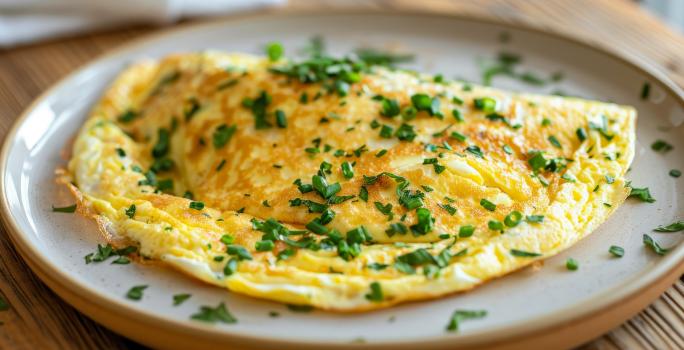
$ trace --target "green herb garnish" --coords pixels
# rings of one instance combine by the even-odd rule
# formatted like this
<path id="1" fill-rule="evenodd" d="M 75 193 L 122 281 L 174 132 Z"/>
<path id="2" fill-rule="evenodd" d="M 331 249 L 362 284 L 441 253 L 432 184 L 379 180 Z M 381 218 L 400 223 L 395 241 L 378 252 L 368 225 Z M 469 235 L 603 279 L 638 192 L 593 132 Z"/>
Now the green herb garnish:
<path id="1" fill-rule="evenodd" d="M 55 207 L 53 204 L 52 208 L 52 212 L 67 213 L 73 213 L 75 212 L 77 208 L 77 204 L 74 204 L 74 205 L 63 207 Z"/>
<path id="2" fill-rule="evenodd" d="M 191 294 L 175 294 L 177 295 L 173 295 L 173 306 L 177 306 L 181 304 L 187 300 L 191 297 Z"/>
<path id="3" fill-rule="evenodd" d="M 380 283 L 376 282 L 372 282 L 370 285 L 370 293 L 366 294 L 365 296 L 367 300 L 374 302 L 382 302 L 384 299 L 384 297 L 382 289 Z"/>
<path id="4" fill-rule="evenodd" d="M 133 287 L 127 292 L 126 296 L 128 299 L 135 300 L 137 301 L 142 299 L 143 295 L 143 291 L 149 286 L 145 285 L 139 285 Z"/>
<path id="5" fill-rule="evenodd" d="M 511 255 L 518 257 L 537 257 L 542 256 L 542 254 L 533 252 L 529 252 L 515 249 L 511 249 L 510 251 Z"/>
<path id="6" fill-rule="evenodd" d="M 230 140 L 237 129 L 237 125 L 233 125 L 229 126 L 225 124 L 223 124 L 217 127 L 212 136 L 213 142 L 214 147 L 217 149 L 221 148 L 227 144 Z"/>
<path id="7" fill-rule="evenodd" d="M 209 323 L 215 323 L 219 322 L 223 323 L 232 324 L 237 322 L 237 319 L 228 311 L 223 302 L 221 302 L 217 307 L 201 306 L 199 312 L 195 314 L 191 315 L 191 319 Z"/>
<path id="8" fill-rule="evenodd" d="M 487 210 L 492 212 L 496 210 L 496 205 L 490 201 L 484 198 L 480 200 L 480 205 Z"/>
<path id="9" fill-rule="evenodd" d="M 579 268 L 579 264 L 578 261 L 572 258 L 568 258 L 566 261 L 566 268 L 569 270 L 574 271 L 578 269 Z"/>
<path id="10" fill-rule="evenodd" d="M 670 249 L 661 247 L 654 239 L 647 234 L 643 234 L 643 241 L 644 245 L 648 247 L 655 253 L 662 256 L 666 254 Z"/>
<path id="11" fill-rule="evenodd" d="M 623 248 L 618 246 L 612 245 L 609 249 L 609 253 L 616 257 L 620 258 L 624 256 L 624 250 Z"/>
<path id="12" fill-rule="evenodd" d="M 684 222 L 682 219 L 671 224 L 664 226 L 661 225 L 654 229 L 654 231 L 659 232 L 678 232 L 684 230 Z"/>
<path id="13" fill-rule="evenodd" d="M 197 201 L 191 201 L 188 208 L 196 210 L 200 210 L 204 209 L 205 205 L 203 202 Z"/>
<path id="14" fill-rule="evenodd" d="M 447 331 L 455 332 L 459 330 L 460 322 L 467 320 L 478 319 L 485 317 L 487 315 L 487 311 L 483 310 L 458 310 L 454 311 L 446 328 Z"/>

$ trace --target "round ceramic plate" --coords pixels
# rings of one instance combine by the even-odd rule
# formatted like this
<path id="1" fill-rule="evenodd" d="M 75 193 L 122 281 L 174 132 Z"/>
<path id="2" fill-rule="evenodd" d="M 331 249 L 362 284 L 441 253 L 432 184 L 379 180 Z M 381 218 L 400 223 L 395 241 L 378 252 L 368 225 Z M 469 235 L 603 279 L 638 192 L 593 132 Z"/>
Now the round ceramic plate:
<path id="1" fill-rule="evenodd" d="M 681 91 L 647 65 L 563 38 L 530 30 L 469 19 L 437 15 L 409 14 L 330 13 L 326 14 L 263 14 L 192 26 L 143 39 L 103 57 L 67 77 L 28 108 L 6 139 L 0 165 L 3 214 L 15 245 L 34 270 L 56 292 L 86 314 L 114 330 L 148 345 L 177 348 L 202 345 L 242 348 L 347 348 L 363 342 L 365 347 L 396 349 L 471 346 L 521 347 L 529 344 L 566 346 L 585 341 L 619 324 L 652 301 L 682 273 L 683 247 L 678 245 L 682 235 L 651 232 L 654 227 L 684 218 L 684 179 L 668 175 L 671 169 L 684 170 L 684 105 Z M 521 55 L 520 69 L 546 78 L 560 71 L 564 79 L 540 87 L 511 79 L 495 77 L 494 86 L 521 91 L 545 93 L 555 92 L 635 106 L 639 113 L 635 161 L 628 175 L 635 187 L 648 187 L 657 200 L 654 204 L 629 200 L 590 236 L 559 255 L 546 260 L 542 267 L 528 268 L 490 282 L 469 292 L 429 301 L 406 304 L 375 312 L 344 314 L 315 311 L 305 313 L 291 311 L 283 305 L 239 295 L 196 282 L 181 274 L 159 266 L 95 264 L 86 265 L 83 257 L 103 242 L 93 222 L 77 215 L 51 212 L 51 206 L 66 206 L 75 202 L 65 188 L 55 183 L 54 170 L 66 163 L 61 154 L 104 89 L 125 66 L 142 58 L 157 57 L 176 52 L 215 49 L 239 52 L 261 53 L 266 42 L 281 41 L 291 54 L 315 35 L 323 36 L 331 54 L 343 54 L 363 45 L 416 54 L 416 61 L 406 67 L 480 83 L 482 63 L 503 50 Z M 189 319 L 201 305 L 216 305 L 224 301 L 239 323 L 212 325 Z M 459 332 L 444 331 L 452 312 L 457 309 L 486 309 L 487 317 L 462 323 Z M 642 244 L 643 233 L 648 233 L 664 247 L 674 247 L 666 256 L 658 256 Z M 140 302 L 124 298 L 129 287 L 144 284 L 149 286 Z M 660 138 L 675 147 L 667 153 L 657 153 L 649 146 Z M 187 292 L 193 296 L 180 306 L 172 307 L 172 295 Z M 624 258 L 614 258 L 608 251 L 610 245 L 624 246 Z M 579 271 L 566 270 L 564 261 L 571 256 L 579 262 Z M 650 83 L 649 98 L 640 98 L 644 83 Z M 280 317 L 268 316 L 274 310 Z"/>

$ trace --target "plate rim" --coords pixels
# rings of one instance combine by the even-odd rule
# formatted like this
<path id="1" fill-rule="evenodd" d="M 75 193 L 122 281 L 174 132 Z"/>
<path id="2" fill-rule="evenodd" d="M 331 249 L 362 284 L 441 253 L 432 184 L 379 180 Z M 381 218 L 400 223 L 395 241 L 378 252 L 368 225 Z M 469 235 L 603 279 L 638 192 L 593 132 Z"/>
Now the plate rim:
<path id="1" fill-rule="evenodd" d="M 245 335 L 229 329 L 193 324 L 141 311 L 136 307 L 120 300 L 101 295 L 95 288 L 72 278 L 42 255 L 35 245 L 22 230 L 12 215 L 5 185 L 10 149 L 16 138 L 18 130 L 26 121 L 35 108 L 71 79 L 89 69 L 118 54 L 131 53 L 148 43 L 183 32 L 206 29 L 252 19 L 269 19 L 305 15 L 338 16 L 368 15 L 442 18 L 495 26 L 554 38 L 578 46 L 619 61 L 648 78 L 649 83 L 658 83 L 684 110 L 684 91 L 662 72 L 646 61 L 637 56 L 624 51 L 611 49 L 589 39 L 553 30 L 549 31 L 527 23 L 505 21 L 460 13 L 440 13 L 427 9 L 376 9 L 346 8 L 329 11 L 324 8 L 311 9 L 282 9 L 261 11 L 184 24 L 147 34 L 102 53 L 60 79 L 35 98 L 21 113 L 7 133 L 0 154 L 0 216 L 13 245 L 35 273 L 52 289 L 70 304 L 82 312 L 87 299 L 101 309 L 100 313 L 90 310 L 87 315 L 117 331 L 128 328 L 127 336 L 132 332 L 130 328 L 101 321 L 113 312 L 131 322 L 167 332 L 178 332 L 179 328 L 196 339 L 210 338 L 255 345 L 302 346 L 330 346 L 339 347 L 354 346 L 352 343 L 284 339 Z M 464 335 L 423 336 L 403 341 L 375 341 L 364 345 L 379 348 L 407 348 L 420 345 L 480 346 L 502 344 L 511 338 L 524 342 L 524 338 L 560 330 L 594 317 L 598 314 L 614 308 L 624 300 L 637 298 L 641 302 L 630 311 L 620 310 L 620 314 L 635 314 L 659 295 L 684 271 L 684 245 L 680 245 L 656 265 L 651 273 L 637 278 L 631 277 L 625 286 L 621 285 L 607 291 L 602 295 L 590 297 L 574 310 L 567 310 L 570 316 L 560 310 L 552 314 L 537 317 L 520 325 L 499 326 L 499 332 L 492 334 L 491 330 L 483 330 Z M 565 345 L 578 344 L 591 337 L 584 334 L 575 334 L 563 340 Z M 142 342 L 154 343 L 152 338 L 161 338 L 148 333 L 143 339 L 143 331 L 132 337 Z M 624 320 L 620 317 L 602 324 L 606 330 Z M 79 294 L 83 300 L 67 296 L 68 292 Z"/>

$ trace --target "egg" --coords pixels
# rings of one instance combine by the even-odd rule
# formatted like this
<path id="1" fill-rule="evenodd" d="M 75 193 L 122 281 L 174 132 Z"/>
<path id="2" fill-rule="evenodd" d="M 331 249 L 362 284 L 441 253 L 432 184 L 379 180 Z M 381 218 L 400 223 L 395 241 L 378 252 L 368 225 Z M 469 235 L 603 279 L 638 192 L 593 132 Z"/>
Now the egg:
<path id="1" fill-rule="evenodd" d="M 598 228 L 629 194 L 624 177 L 634 155 L 636 111 L 630 107 L 566 97 L 515 93 L 379 66 L 368 66 L 350 59 L 299 63 L 242 54 L 205 52 L 180 54 L 136 63 L 122 71 L 94 108 L 75 138 L 66 174 L 62 177 L 78 200 L 81 213 L 96 220 L 106 239 L 116 246 L 135 245 L 141 257 L 163 263 L 200 280 L 241 294 L 287 303 L 340 311 L 363 311 L 464 291 L 563 251 Z"/>

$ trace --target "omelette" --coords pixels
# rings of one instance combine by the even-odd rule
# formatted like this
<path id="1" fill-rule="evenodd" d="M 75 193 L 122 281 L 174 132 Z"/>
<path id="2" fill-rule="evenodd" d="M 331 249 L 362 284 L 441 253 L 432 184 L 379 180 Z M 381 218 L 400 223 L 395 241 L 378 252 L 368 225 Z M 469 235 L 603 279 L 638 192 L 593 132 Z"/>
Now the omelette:
<path id="1" fill-rule="evenodd" d="M 95 220 L 108 241 L 116 247 L 134 246 L 140 261 L 159 261 L 202 281 L 245 295 L 291 304 L 341 311 L 363 311 L 464 291 L 563 251 L 596 229 L 630 194 L 624 176 L 634 156 L 636 111 L 630 107 L 566 97 L 515 93 L 383 66 L 355 58 L 316 57 L 302 61 L 218 52 L 184 53 L 131 64 L 119 75 L 94 108 L 75 138 L 68 167 L 61 177 L 78 200 L 79 212 Z"/>

